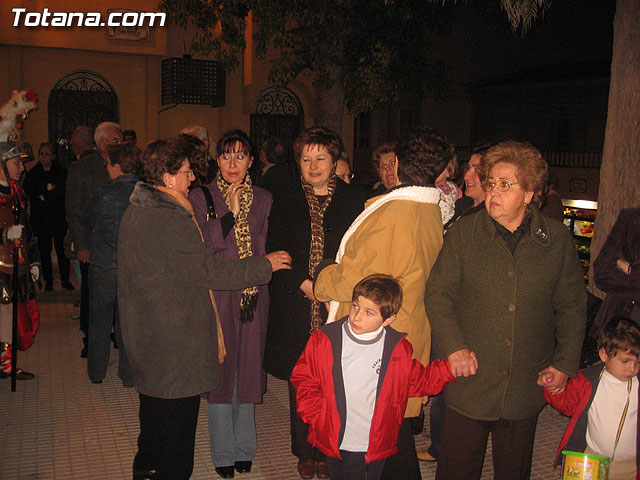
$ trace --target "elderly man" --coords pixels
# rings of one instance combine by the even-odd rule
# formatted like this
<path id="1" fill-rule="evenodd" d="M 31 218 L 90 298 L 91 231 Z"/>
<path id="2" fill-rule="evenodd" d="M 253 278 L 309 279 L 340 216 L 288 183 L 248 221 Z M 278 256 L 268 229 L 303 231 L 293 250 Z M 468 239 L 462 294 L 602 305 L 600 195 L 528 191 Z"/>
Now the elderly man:
<path id="1" fill-rule="evenodd" d="M 80 327 L 85 336 L 83 340 L 84 346 L 81 353 L 82 358 L 87 356 L 87 337 L 89 321 L 89 255 L 90 235 L 82 221 L 83 214 L 87 204 L 98 188 L 109 183 L 110 178 L 106 168 L 107 158 L 107 146 L 123 141 L 122 129 L 118 124 L 111 122 L 103 122 L 96 127 L 94 137 L 97 148 L 95 152 L 85 157 L 71 165 L 67 177 L 65 204 L 69 229 L 69 234 L 72 245 L 72 250 L 76 252 L 80 265 L 82 279 L 81 286 Z"/>
<path id="2" fill-rule="evenodd" d="M 95 147 L 93 143 L 93 131 L 90 127 L 83 125 L 79 125 L 75 127 L 68 144 L 71 146 L 71 155 L 67 154 L 62 158 L 59 159 L 62 167 L 68 170 L 71 164 L 75 163 L 79 159 L 91 154 L 95 151 Z"/>

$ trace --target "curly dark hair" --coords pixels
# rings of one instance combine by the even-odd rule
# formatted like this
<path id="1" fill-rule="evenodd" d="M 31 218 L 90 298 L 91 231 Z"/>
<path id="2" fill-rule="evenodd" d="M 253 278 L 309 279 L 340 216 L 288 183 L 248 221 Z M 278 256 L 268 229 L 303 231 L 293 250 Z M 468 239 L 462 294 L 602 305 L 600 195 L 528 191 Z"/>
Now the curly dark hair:
<path id="1" fill-rule="evenodd" d="M 501 162 L 512 164 L 516 167 L 516 175 L 517 179 L 524 191 L 530 192 L 534 193 L 531 204 L 539 206 L 546 190 L 548 175 L 548 165 L 538 150 L 531 144 L 527 142 L 521 142 L 509 140 L 497 144 L 488 149 L 483 157 L 478 169 L 478 176 L 483 183 L 489 176 L 491 170 L 494 165 Z"/>
<path id="2" fill-rule="evenodd" d="M 142 160 L 145 180 L 152 185 L 163 186 L 164 184 L 162 178 L 165 173 L 175 175 L 182 166 L 190 157 L 193 153 L 193 147 L 191 143 L 184 138 L 171 138 L 167 140 L 159 139 L 148 143 L 142 156 Z"/>
<path id="3" fill-rule="evenodd" d="M 340 137 L 335 132 L 325 127 L 315 126 L 303 130 L 294 142 L 294 152 L 295 160 L 299 165 L 300 157 L 305 146 L 314 147 L 325 147 L 332 158 L 332 162 L 335 164 L 340 154 L 344 149 L 343 143 Z"/>
<path id="4" fill-rule="evenodd" d="M 448 164 L 457 158 L 455 150 L 444 135 L 431 127 L 419 126 L 400 138 L 395 148 L 395 153 L 398 160 L 398 179 L 404 183 L 414 183 L 420 185 L 432 185 Z"/>
<path id="5" fill-rule="evenodd" d="M 141 153 L 140 149 L 128 142 L 124 142 L 120 143 L 107 145 L 107 152 L 110 163 L 120 165 L 121 171 L 125 174 L 134 174 L 139 175 L 142 169 L 141 160 Z"/>

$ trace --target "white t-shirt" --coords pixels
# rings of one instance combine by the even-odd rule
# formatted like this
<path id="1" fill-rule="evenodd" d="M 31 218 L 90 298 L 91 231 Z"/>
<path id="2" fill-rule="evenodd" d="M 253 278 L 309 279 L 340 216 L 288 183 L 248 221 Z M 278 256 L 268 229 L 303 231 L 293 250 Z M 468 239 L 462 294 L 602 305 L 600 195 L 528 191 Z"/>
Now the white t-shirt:
<path id="1" fill-rule="evenodd" d="M 638 381 L 636 377 L 632 378 L 631 392 L 628 396 L 628 382 L 619 380 L 605 370 L 600 380 L 592 403 L 589 409 L 586 436 L 587 446 L 604 456 L 611 458 L 613 457 L 616 435 L 626 403 L 629 396 L 629 405 L 618 444 L 615 450 L 615 459 L 635 458 L 636 454 L 637 411 L 638 407 Z"/>
<path id="2" fill-rule="evenodd" d="M 368 451 L 370 429 L 376 401 L 376 394 L 384 345 L 385 331 L 383 327 L 373 332 L 357 335 L 351 329 L 347 320 L 343 328 L 341 361 L 346 401 L 346 424 L 343 439 L 339 448 L 351 452 L 364 452 Z"/>

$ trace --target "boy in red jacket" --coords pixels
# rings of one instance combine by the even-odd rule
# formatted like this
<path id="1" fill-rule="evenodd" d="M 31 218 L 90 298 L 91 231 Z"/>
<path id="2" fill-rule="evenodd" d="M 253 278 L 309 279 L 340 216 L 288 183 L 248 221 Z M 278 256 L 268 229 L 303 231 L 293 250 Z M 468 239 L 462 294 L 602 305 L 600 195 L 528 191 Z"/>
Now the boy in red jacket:
<path id="1" fill-rule="evenodd" d="M 403 334 L 390 328 L 402 303 L 402 289 L 398 281 L 389 275 L 375 274 L 364 278 L 355 286 L 349 316 L 322 327 L 311 336 L 305 349 L 293 370 L 291 380 L 297 392 L 298 414 L 310 426 L 308 441 L 328 456 L 330 478 L 334 480 L 381 479 L 385 459 L 397 451 L 397 438 L 408 398 L 412 396 L 434 395 L 440 392 L 448 382 L 454 381 L 448 362 L 437 360 L 427 367 L 412 359 L 412 347 Z"/>
<path id="2" fill-rule="evenodd" d="M 632 321 L 622 318 L 615 318 L 601 330 L 598 340 L 599 355 L 604 364 L 595 364 L 581 371 L 575 379 L 571 379 L 564 390 L 556 396 L 545 390 L 545 398 L 555 408 L 571 418 L 559 445 L 554 468 L 562 450 L 582 452 L 613 458 L 609 471 L 609 480 L 617 480 L 640 479 L 638 472 L 639 448 L 640 439 L 637 428 L 640 417 L 640 411 L 638 407 L 640 382 L 638 374 L 640 369 L 640 328 Z M 537 380 L 540 385 L 544 386 L 544 378 Z"/>

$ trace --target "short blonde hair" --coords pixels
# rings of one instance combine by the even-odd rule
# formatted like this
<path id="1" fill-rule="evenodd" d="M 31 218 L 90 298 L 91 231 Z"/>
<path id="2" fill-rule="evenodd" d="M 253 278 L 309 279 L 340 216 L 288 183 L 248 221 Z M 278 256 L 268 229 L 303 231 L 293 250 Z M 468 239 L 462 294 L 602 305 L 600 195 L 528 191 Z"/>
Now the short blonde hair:
<path id="1" fill-rule="evenodd" d="M 516 166 L 516 177 L 522 188 L 526 191 L 531 191 L 534 193 L 532 203 L 539 206 L 544 196 L 548 177 L 548 167 L 546 162 L 540 153 L 534 146 L 527 142 L 519 142 L 510 140 L 499 143 L 489 149 L 485 154 L 482 159 L 478 173 L 481 182 L 486 181 L 493 166 L 498 163 L 508 163 Z"/>

